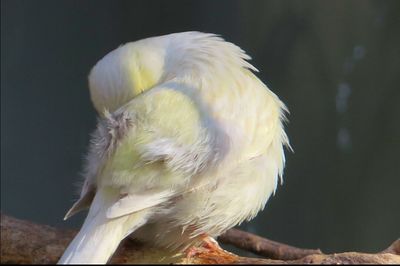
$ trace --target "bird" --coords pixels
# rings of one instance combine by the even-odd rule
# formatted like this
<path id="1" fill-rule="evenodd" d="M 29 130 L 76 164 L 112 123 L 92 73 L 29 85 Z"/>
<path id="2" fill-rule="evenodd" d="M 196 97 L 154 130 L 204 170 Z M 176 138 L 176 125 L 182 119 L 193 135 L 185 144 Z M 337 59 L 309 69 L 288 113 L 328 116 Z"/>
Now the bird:
<path id="1" fill-rule="evenodd" d="M 92 134 L 83 169 L 83 181 L 80 197 L 67 213 L 65 220 L 81 210 L 90 209 L 79 232 L 69 245 L 60 259 L 58 264 L 92 263 L 106 264 L 124 238 L 130 236 L 155 246 L 175 251 L 183 251 L 204 241 L 209 243 L 229 229 L 253 218 L 262 210 L 282 179 L 285 162 L 285 149 L 291 147 L 284 128 L 288 111 L 285 105 L 255 74 L 259 71 L 249 63 L 250 57 L 238 46 L 223 39 L 219 34 L 190 31 L 157 36 L 123 44 L 100 59 L 91 70 L 88 77 L 90 97 L 98 116 L 97 126 Z"/>

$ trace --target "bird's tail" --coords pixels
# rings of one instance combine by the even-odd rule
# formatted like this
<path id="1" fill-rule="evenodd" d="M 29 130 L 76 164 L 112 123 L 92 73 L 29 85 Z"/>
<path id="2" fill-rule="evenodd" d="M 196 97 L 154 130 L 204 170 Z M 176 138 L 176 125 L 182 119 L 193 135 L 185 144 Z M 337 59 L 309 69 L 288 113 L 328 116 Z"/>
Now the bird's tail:
<path id="1" fill-rule="evenodd" d="M 107 208 L 113 200 L 102 193 L 97 193 L 94 199 L 86 219 L 80 231 L 75 237 L 68 247 L 59 261 L 58 264 L 106 264 L 122 240 L 146 222 L 147 218 L 147 211 L 145 210 L 140 211 L 119 217 L 110 219 L 106 214 Z"/>

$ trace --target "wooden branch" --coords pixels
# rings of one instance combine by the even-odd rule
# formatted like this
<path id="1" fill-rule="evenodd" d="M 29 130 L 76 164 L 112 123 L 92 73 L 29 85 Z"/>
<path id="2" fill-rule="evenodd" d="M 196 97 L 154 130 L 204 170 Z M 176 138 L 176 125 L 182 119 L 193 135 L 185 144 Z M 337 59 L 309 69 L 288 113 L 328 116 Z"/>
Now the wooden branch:
<path id="1" fill-rule="evenodd" d="M 350 252 L 326 255 L 317 250 L 305 250 L 292 247 L 262 238 L 252 234 L 234 229 L 220 237 L 221 242 L 232 244 L 259 254 L 270 256 L 270 259 L 265 259 L 241 257 L 231 253 L 224 251 L 214 253 L 210 250 L 199 248 L 194 257 L 186 259 L 182 256 L 173 257 L 169 256 L 167 251 L 148 247 L 129 238 L 125 240 L 112 258 L 111 263 L 123 264 L 152 263 L 160 263 L 213 264 L 217 263 L 222 264 L 230 263 L 235 264 L 302 264 L 306 263 L 341 264 L 374 263 L 379 264 L 400 263 L 400 240 L 395 241 L 390 247 L 377 254 L 370 254 Z M 57 262 L 68 244 L 77 232 L 76 230 L 63 230 L 44 225 L 40 225 L 10 217 L 5 215 L 1 215 L 1 263 L 28 264 L 48 264 Z"/>
<path id="2" fill-rule="evenodd" d="M 293 260 L 302 258 L 309 255 L 318 254 L 323 254 L 319 249 L 315 250 L 311 249 L 303 249 L 294 247 L 280 243 L 246 232 L 236 229 L 232 229 L 223 234 L 218 239 L 221 243 L 230 244 L 244 250 L 250 251 L 258 255 L 272 259 L 279 260 Z"/>

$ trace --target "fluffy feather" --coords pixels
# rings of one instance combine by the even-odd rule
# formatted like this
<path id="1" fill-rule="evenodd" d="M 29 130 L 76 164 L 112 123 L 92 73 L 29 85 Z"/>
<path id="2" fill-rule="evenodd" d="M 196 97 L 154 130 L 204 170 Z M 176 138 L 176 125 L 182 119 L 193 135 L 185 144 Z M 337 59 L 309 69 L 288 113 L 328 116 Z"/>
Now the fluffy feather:
<path id="1" fill-rule="evenodd" d="M 203 233 L 215 236 L 244 221 L 254 218 L 276 189 L 278 178 L 282 173 L 285 161 L 283 147 L 289 144 L 282 123 L 286 109 L 284 105 L 251 71 L 257 70 L 245 60 L 251 59 L 238 47 L 213 34 L 194 32 L 185 32 L 150 38 L 127 44 L 111 52 L 96 64 L 89 75 L 89 84 L 92 100 L 101 117 L 96 130 L 93 134 L 85 168 L 86 184 L 80 200 L 72 209 L 70 215 L 88 204 L 88 188 L 94 188 L 95 196 L 87 218 L 80 232 L 65 253 L 60 263 L 81 262 L 107 262 L 120 241 L 132 231 L 133 236 L 153 244 L 180 250 L 196 242 Z"/>

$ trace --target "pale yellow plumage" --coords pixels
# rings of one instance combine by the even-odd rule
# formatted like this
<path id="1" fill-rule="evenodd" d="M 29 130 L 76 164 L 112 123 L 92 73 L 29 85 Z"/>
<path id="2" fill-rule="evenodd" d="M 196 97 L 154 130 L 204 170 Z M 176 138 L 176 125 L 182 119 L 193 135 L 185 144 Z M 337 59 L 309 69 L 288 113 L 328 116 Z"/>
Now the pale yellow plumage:
<path id="1" fill-rule="evenodd" d="M 79 234 L 63 256 L 59 263 L 93 262 L 105 263 L 125 236 L 132 232 L 134 236 L 153 244 L 182 249 L 195 242 L 202 233 L 216 236 L 245 220 L 253 218 L 264 206 L 270 195 L 275 191 L 278 179 L 282 174 L 284 163 L 283 145 L 289 145 L 282 124 L 284 105 L 249 69 L 256 70 L 244 60 L 249 58 L 240 48 L 213 35 L 196 32 L 185 32 L 147 39 L 125 45 L 113 51 L 97 63 L 89 76 L 91 96 L 95 107 L 102 118 L 94 135 L 87 159 L 85 184 L 81 194 L 81 199 L 67 216 L 81 209 L 93 200 L 88 216 Z"/>

